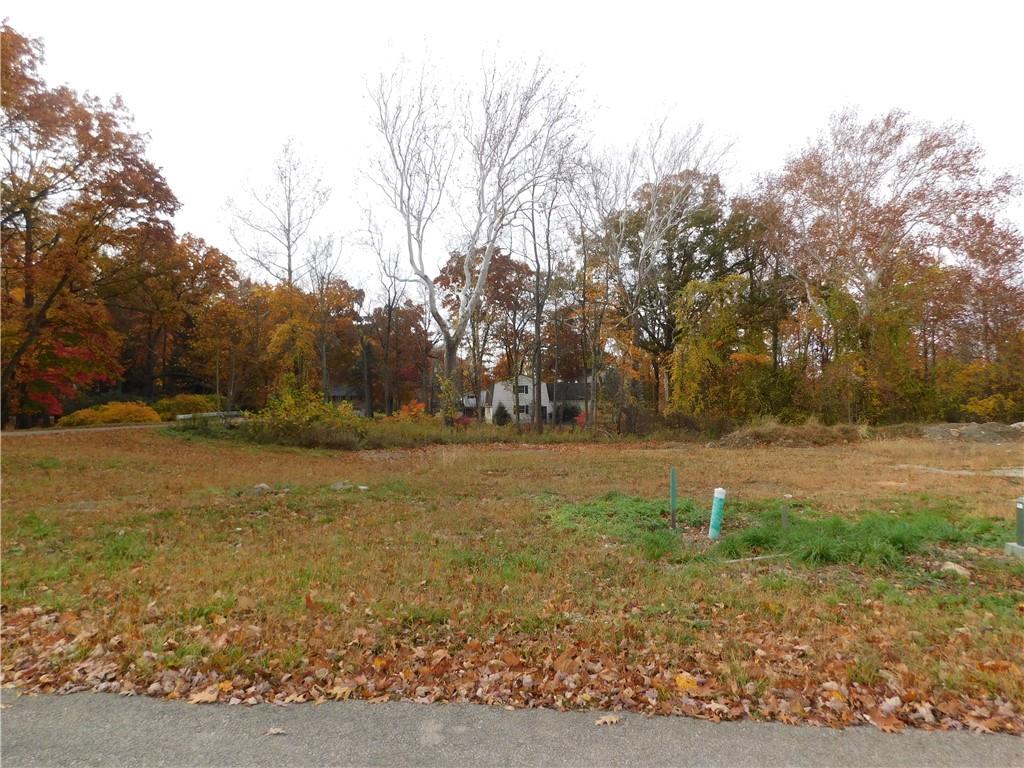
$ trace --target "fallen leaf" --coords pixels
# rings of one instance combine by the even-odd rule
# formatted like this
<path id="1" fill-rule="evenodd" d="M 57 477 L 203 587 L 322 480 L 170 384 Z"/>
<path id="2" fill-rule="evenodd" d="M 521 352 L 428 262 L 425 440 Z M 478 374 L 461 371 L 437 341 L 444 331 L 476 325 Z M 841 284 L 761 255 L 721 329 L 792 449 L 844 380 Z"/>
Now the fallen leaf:
<path id="1" fill-rule="evenodd" d="M 889 733 L 894 733 L 903 730 L 905 725 L 900 719 L 890 714 L 886 714 L 879 708 L 865 714 L 866 719 L 873 725 L 881 731 Z"/>
<path id="2" fill-rule="evenodd" d="M 337 700 L 349 699 L 353 691 L 352 687 L 346 686 L 336 685 L 327 692 L 327 693 Z"/>
<path id="3" fill-rule="evenodd" d="M 696 690 L 699 686 L 699 685 L 695 677 L 685 672 L 683 672 L 676 675 L 674 680 L 677 688 L 683 693 L 688 693 Z"/>
<path id="4" fill-rule="evenodd" d="M 516 667 L 522 663 L 522 661 L 518 655 L 510 651 L 505 651 L 501 656 L 501 660 L 509 667 Z"/>
<path id="5" fill-rule="evenodd" d="M 595 725 L 599 726 L 614 725 L 619 723 L 620 719 L 617 715 L 607 715 L 599 718 L 595 721 Z"/>
<path id="6" fill-rule="evenodd" d="M 212 703 L 216 702 L 220 691 L 218 685 L 213 685 L 203 690 L 195 693 L 188 697 L 188 702 L 193 704 Z"/>

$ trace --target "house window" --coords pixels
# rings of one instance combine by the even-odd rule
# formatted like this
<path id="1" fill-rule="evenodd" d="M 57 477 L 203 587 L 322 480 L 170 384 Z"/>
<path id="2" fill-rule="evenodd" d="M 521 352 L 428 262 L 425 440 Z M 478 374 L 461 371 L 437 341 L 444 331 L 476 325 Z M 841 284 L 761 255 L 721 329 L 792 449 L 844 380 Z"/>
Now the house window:
<path id="1" fill-rule="evenodd" d="M 517 385 L 518 394 L 529 394 L 529 389 L 528 385 Z"/>
<path id="2" fill-rule="evenodd" d="M 520 414 L 529 415 L 529 405 L 520 405 L 519 408 L 519 412 Z"/>

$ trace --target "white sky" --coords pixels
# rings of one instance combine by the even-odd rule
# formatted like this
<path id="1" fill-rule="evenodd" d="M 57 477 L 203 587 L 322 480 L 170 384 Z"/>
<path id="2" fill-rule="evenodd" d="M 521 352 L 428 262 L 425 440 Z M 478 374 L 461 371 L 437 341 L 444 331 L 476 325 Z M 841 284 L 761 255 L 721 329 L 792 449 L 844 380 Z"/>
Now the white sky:
<path id="1" fill-rule="evenodd" d="M 416 60 L 428 57 L 440 71 L 471 78 L 485 56 L 530 60 L 539 53 L 568 76 L 577 76 L 596 142 L 626 144 L 643 133 L 651 122 L 667 114 L 679 125 L 702 121 L 710 136 L 733 144 L 725 177 L 730 194 L 775 168 L 826 125 L 830 112 L 856 105 L 865 116 L 903 107 L 918 119 L 966 121 L 987 151 L 990 168 L 1024 176 L 1024 104 L 1020 95 L 1024 68 L 1024 4 L 1017 0 L 956 2 L 686 2 L 635 0 L 614 3 L 517 0 L 510 2 L 420 2 L 322 3 L 132 2 L 9 0 L 6 11 L 14 28 L 46 43 L 46 79 L 106 98 L 119 93 L 135 116 L 137 129 L 151 134 L 149 156 L 160 166 L 183 206 L 176 222 L 180 232 L 191 231 L 235 256 L 224 201 L 240 193 L 243 179 L 261 180 L 286 137 L 294 136 L 335 191 L 318 229 L 348 235 L 364 225 L 362 210 L 374 192 L 359 176 L 373 142 L 365 84 L 404 55 Z M 372 260 L 351 236 L 344 251 L 346 277 L 361 285 L 371 282 Z M 1016 204 L 1011 217 L 1024 227 L 1024 204 Z"/>

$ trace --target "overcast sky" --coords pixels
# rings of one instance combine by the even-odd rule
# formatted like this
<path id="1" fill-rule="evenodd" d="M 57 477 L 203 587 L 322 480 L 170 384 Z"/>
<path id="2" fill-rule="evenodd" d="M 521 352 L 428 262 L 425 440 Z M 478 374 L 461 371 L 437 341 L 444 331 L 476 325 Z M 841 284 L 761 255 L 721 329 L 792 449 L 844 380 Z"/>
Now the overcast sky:
<path id="1" fill-rule="evenodd" d="M 120 94 L 136 118 L 136 128 L 151 135 L 149 151 L 183 205 L 176 222 L 180 231 L 191 231 L 231 253 L 225 200 L 240 193 L 244 179 L 261 180 L 286 137 L 294 136 L 336 192 L 319 228 L 344 235 L 358 230 L 371 189 L 358 179 L 372 141 L 365 84 L 404 55 L 417 61 L 427 57 L 441 73 L 469 78 L 493 52 L 501 59 L 529 59 L 540 53 L 567 77 L 576 76 L 597 142 L 625 144 L 644 132 L 651 121 L 667 114 L 679 125 L 702 121 L 710 134 L 732 145 L 725 177 L 731 193 L 772 171 L 825 125 L 830 113 L 850 105 L 870 116 L 899 106 L 920 119 L 966 121 L 987 151 L 990 168 L 1024 175 L 1024 107 L 1020 96 L 1024 71 L 1024 4 L 1017 2 L 858 2 L 854 3 L 618 2 L 377 2 L 352 4 L 300 2 L 68 2 L 8 0 L 6 11 L 14 28 L 46 43 L 46 79 L 105 97 Z M 350 235 L 346 248 L 347 276 L 361 284 L 368 280 L 372 262 Z M 1024 227 L 1024 206 L 1017 204 L 1011 216 Z"/>

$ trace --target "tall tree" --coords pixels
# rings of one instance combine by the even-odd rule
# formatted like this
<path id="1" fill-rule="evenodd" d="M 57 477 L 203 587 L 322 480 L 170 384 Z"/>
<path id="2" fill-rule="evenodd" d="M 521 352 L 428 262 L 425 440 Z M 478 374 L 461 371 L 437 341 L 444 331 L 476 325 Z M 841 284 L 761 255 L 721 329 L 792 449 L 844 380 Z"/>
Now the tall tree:
<path id="1" fill-rule="evenodd" d="M 99 292 L 113 315 L 115 326 L 125 339 L 122 352 L 125 389 L 152 397 L 156 394 L 188 389 L 195 385 L 195 378 L 187 368 L 184 357 L 199 313 L 228 290 L 236 278 L 234 262 L 225 254 L 191 234 L 167 244 L 162 237 L 139 245 L 149 251 L 140 257 L 136 268 L 122 280 L 106 280 Z"/>
<path id="2" fill-rule="evenodd" d="M 541 392 L 543 367 L 544 323 L 548 303 L 551 298 L 556 266 L 564 261 L 571 244 L 568 222 L 571 218 L 571 210 L 567 200 L 567 191 L 575 181 L 574 172 L 577 166 L 572 156 L 574 136 L 569 135 L 560 151 L 552 153 L 553 170 L 542 182 L 531 185 L 524 196 L 521 215 L 523 235 L 523 255 L 531 270 L 532 319 L 533 323 L 531 371 L 533 376 L 532 397 L 532 419 L 535 431 L 542 432 L 544 423 Z"/>
<path id="3" fill-rule="evenodd" d="M 230 203 L 233 213 L 232 236 L 241 253 L 277 281 L 292 286 L 304 276 L 300 272 L 303 242 L 309 234 L 315 218 L 327 204 L 332 191 L 300 155 L 294 141 L 289 139 L 274 162 L 271 183 L 261 188 L 248 186 L 244 201 Z"/>
<path id="4" fill-rule="evenodd" d="M 934 284 L 927 275 L 956 263 L 972 264 L 972 245 L 992 240 L 988 233 L 1016 185 L 1011 176 L 992 176 L 983 168 L 983 152 L 960 125 L 933 125 L 912 120 L 899 110 L 862 122 L 853 110 L 834 115 L 827 132 L 786 164 L 784 171 L 768 185 L 782 206 L 791 235 L 787 248 L 788 267 L 803 287 L 804 299 L 819 328 L 814 334 L 815 364 L 825 383 L 831 380 L 860 405 L 846 409 L 846 418 L 913 418 L 922 416 L 915 334 L 921 324 L 922 298 Z M 1013 233 L 1001 225 L 997 238 L 1013 243 Z M 1020 254 L 1010 245 L 1006 262 L 1020 264 Z"/>
<path id="5" fill-rule="evenodd" d="M 316 342 L 320 359 L 320 387 L 323 398 L 329 403 L 331 397 L 331 379 L 329 367 L 328 353 L 332 338 L 330 331 L 332 317 L 336 314 L 338 301 L 336 279 L 338 268 L 338 256 L 335 251 L 333 238 L 318 239 L 310 248 L 306 261 L 306 271 L 314 306 L 314 320 L 316 331 Z"/>
<path id="6" fill-rule="evenodd" d="M 494 334 L 500 353 L 494 376 L 499 379 L 507 378 L 511 382 L 516 423 L 519 426 L 521 401 L 519 389 L 518 378 L 523 373 L 532 344 L 532 336 L 529 330 L 533 311 L 533 300 L 531 288 L 531 270 L 527 264 L 514 258 L 509 254 L 499 251 L 493 257 L 491 279 L 494 292 L 490 307 L 494 320 Z"/>
<path id="7" fill-rule="evenodd" d="M 16 409 L 26 422 L 33 412 L 61 413 L 61 402 L 94 382 L 115 380 L 120 373 L 116 352 L 119 344 L 98 293 L 103 282 L 133 268 L 139 238 L 172 237 L 168 219 L 178 204 L 158 169 L 145 158 L 145 139 L 131 130 L 131 120 L 119 99 L 105 105 L 94 97 L 80 95 L 66 87 L 49 88 L 38 73 L 43 47 L 3 24 L 0 57 L 2 123 L 5 163 L 2 185 L 2 279 L 3 338 L 0 419 L 6 425 Z"/>
<path id="8" fill-rule="evenodd" d="M 410 268 L 426 290 L 427 306 L 443 338 L 445 375 L 450 378 L 456 369 L 457 353 L 473 313 L 484 292 L 493 255 L 517 210 L 521 196 L 551 165 L 546 161 L 552 148 L 561 146 L 575 122 L 575 110 L 568 92 L 556 84 L 550 70 L 539 63 L 519 78 L 520 69 L 499 70 L 496 64 L 486 70 L 479 90 L 456 101 L 457 107 L 443 107 L 437 91 L 422 76 L 409 88 L 399 75 L 381 78 L 371 94 L 375 107 L 375 125 L 384 149 L 374 168 L 375 181 L 398 214 Z M 457 240 L 463 260 L 462 278 L 457 295 L 457 311 L 449 318 L 443 314 L 425 256 L 427 234 L 450 190 L 455 201 L 454 216 L 465 225 Z M 473 259 L 480 253 L 479 272 L 473 277 Z M 458 121 L 450 121 L 446 115 L 457 109 Z"/>
<path id="9" fill-rule="evenodd" d="M 370 318 L 373 338 L 377 347 L 385 415 L 392 415 L 395 404 L 395 384 L 400 362 L 398 355 L 398 335 L 400 331 L 398 313 L 406 299 L 406 284 L 400 273 L 399 251 L 385 251 L 382 234 L 371 226 L 369 233 L 370 245 L 377 258 L 378 274 L 378 300 Z"/>
<path id="10" fill-rule="evenodd" d="M 713 281 L 725 275 L 732 267 L 724 230 L 726 212 L 723 189 L 716 175 L 691 170 L 658 181 L 659 191 L 652 195 L 649 188 L 639 189 L 630 208 L 620 212 L 612 226 L 623 228 L 614 238 L 621 241 L 621 256 L 616 271 L 616 319 L 621 331 L 630 335 L 629 343 L 649 356 L 655 387 L 653 403 L 658 410 L 670 399 L 671 355 L 678 333 L 676 304 L 682 291 L 691 281 Z M 654 216 L 649 209 L 667 197 L 675 201 L 671 214 L 660 218 L 661 240 L 652 243 L 647 231 Z"/>

